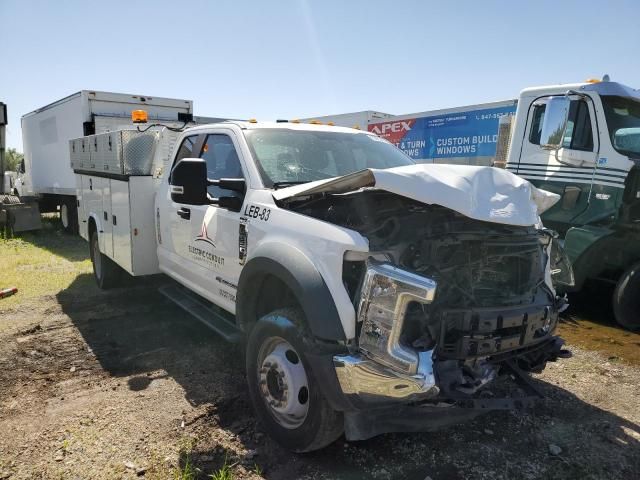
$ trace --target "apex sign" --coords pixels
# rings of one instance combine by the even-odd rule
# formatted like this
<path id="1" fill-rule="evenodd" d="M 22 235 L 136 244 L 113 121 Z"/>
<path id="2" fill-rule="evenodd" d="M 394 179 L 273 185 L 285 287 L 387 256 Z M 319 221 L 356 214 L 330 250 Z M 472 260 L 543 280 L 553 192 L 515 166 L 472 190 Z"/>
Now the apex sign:
<path id="1" fill-rule="evenodd" d="M 373 133 L 397 145 L 411 129 L 414 125 L 417 119 L 409 119 L 405 120 L 401 120 L 370 124 L 368 127 L 368 131 Z"/>
<path id="2" fill-rule="evenodd" d="M 393 133 L 397 133 L 408 132 L 411 128 L 411 121 L 397 121 L 399 122 L 376 124 L 372 125 L 370 131 L 376 134 L 381 136 L 385 136 Z"/>

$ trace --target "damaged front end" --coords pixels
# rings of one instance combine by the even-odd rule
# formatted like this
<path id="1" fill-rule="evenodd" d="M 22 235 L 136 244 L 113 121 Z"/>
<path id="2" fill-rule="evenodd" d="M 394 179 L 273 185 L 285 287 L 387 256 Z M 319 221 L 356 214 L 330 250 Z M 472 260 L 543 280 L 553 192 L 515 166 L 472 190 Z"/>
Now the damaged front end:
<path id="1" fill-rule="evenodd" d="M 547 231 L 531 226 L 512 225 L 476 220 L 442 206 L 425 204 L 390 192 L 366 189 L 346 194 L 323 196 L 289 204 L 291 209 L 359 232 L 369 240 L 370 250 L 366 258 L 345 256 L 343 279 L 357 312 L 357 343 L 351 345 L 350 354 L 334 356 L 334 364 L 340 387 L 355 409 L 345 413 L 347 438 L 362 439 L 390 431 L 429 430 L 470 418 L 488 410 L 517 408 L 530 405 L 538 395 L 525 372 L 541 372 L 547 363 L 568 355 L 561 339 L 553 335 L 564 300 L 557 297 L 549 279 L 560 271 L 550 265 L 553 237 Z M 512 384 L 506 389 L 505 376 Z"/>

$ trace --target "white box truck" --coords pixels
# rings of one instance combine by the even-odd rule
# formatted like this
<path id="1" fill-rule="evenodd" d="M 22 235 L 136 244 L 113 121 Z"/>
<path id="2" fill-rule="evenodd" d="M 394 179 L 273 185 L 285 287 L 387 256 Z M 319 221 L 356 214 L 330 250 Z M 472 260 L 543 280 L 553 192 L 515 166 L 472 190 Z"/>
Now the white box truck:
<path id="1" fill-rule="evenodd" d="M 60 211 L 60 218 L 64 228 L 69 231 L 77 230 L 77 220 L 76 185 L 73 171 L 69 164 L 69 139 L 109 131 L 122 125 L 131 123 L 131 111 L 143 108 L 151 121 L 177 122 L 193 115 L 193 102 L 188 100 L 88 90 L 83 90 L 26 114 L 22 118 L 22 129 L 24 153 L 24 162 L 16 188 L 20 197 L 36 198 L 42 212 Z"/>
<path id="2" fill-rule="evenodd" d="M 230 341 L 245 343 L 248 390 L 257 415 L 268 433 L 285 447 L 300 452 L 323 448 L 344 433 L 349 440 L 364 439 L 386 432 L 428 430 L 474 417 L 486 411 L 530 405 L 538 394 L 522 371 L 541 371 L 549 361 L 568 355 L 554 332 L 563 300 L 556 295 L 551 279 L 558 274 L 553 235 L 542 228 L 538 216 L 558 198 L 505 170 L 491 167 L 417 164 L 390 143 L 367 131 L 320 125 L 229 121 L 185 129 L 169 157 L 158 154 L 165 149 L 151 147 L 168 142 L 165 130 L 129 130 L 75 139 L 70 144 L 97 143 L 98 151 L 85 155 L 71 147 L 79 199 L 80 235 L 88 241 L 95 277 L 100 287 L 117 286 L 124 271 L 136 276 L 162 272 L 174 280 L 161 289 L 166 296 Z M 511 375 L 521 380 L 522 392 L 506 394 L 493 380 Z M 121 155 L 108 149 L 118 141 L 122 144 Z"/>
<path id="3" fill-rule="evenodd" d="M 317 122 L 367 130 L 390 141 L 418 163 L 441 163 L 479 165 L 492 165 L 495 158 L 498 135 L 498 125 L 500 118 L 515 115 L 517 100 L 502 101 L 400 115 L 393 115 L 372 111 L 357 112 L 311 118 L 300 120 L 307 123 Z"/>
<path id="4" fill-rule="evenodd" d="M 350 128 L 366 130 L 369 123 L 373 123 L 394 117 L 394 115 L 386 113 L 370 110 L 340 114 L 314 117 L 301 119 L 298 121 L 305 123 L 316 123 L 339 126 Z"/>

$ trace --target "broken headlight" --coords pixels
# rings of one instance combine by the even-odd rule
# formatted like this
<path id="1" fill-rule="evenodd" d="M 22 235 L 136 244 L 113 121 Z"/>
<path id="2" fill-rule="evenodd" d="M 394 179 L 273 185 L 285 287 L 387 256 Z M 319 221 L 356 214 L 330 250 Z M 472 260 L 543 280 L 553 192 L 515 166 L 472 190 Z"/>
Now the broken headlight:
<path id="1" fill-rule="evenodd" d="M 418 365 L 418 353 L 413 349 L 401 344 L 400 337 L 407 309 L 411 302 L 431 303 L 435 295 L 436 281 L 397 268 L 389 264 L 368 262 L 364 278 L 358 310 L 358 321 L 362 323 L 358 346 L 366 355 L 380 363 L 402 373 L 410 375 L 416 374 Z"/>

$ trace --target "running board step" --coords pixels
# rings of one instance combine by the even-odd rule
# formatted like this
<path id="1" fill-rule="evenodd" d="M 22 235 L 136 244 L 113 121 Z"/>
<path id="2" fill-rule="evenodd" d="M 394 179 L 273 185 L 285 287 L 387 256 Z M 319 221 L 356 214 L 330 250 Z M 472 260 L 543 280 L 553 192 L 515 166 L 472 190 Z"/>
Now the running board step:
<path id="1" fill-rule="evenodd" d="M 216 307 L 208 305 L 206 300 L 198 298 L 198 296 L 182 286 L 176 285 L 166 285 L 159 288 L 159 292 L 185 310 L 220 335 L 227 341 L 231 343 L 239 343 L 242 338 L 242 332 L 231 322 L 224 317 L 220 312 L 216 311 Z"/>

